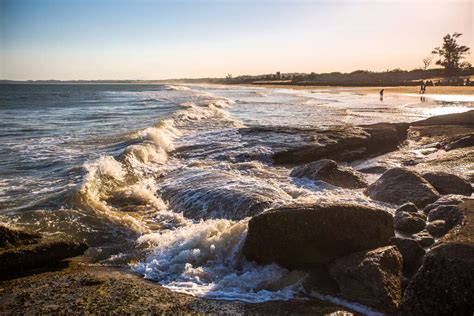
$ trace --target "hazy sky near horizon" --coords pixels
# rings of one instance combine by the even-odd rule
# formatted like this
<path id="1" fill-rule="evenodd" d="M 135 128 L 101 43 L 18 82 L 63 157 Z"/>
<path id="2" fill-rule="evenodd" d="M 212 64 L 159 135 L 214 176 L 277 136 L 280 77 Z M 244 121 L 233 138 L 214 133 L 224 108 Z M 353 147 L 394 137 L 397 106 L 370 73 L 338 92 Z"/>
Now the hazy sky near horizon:
<path id="1" fill-rule="evenodd" d="M 396 68 L 409 69 L 421 67 L 423 58 L 430 55 L 432 49 L 440 44 L 445 33 L 463 32 L 460 42 L 474 49 L 474 0 L 444 1 L 407 0 L 351 1 L 283 1 L 181 0 L 170 1 L 135 0 L 0 0 L 0 79 L 24 80 L 33 79 L 152 79 L 204 77 L 222 77 L 229 73 L 234 75 L 282 72 L 348 72 L 360 69 L 379 71 Z M 472 53 L 467 60 L 473 63 Z"/>

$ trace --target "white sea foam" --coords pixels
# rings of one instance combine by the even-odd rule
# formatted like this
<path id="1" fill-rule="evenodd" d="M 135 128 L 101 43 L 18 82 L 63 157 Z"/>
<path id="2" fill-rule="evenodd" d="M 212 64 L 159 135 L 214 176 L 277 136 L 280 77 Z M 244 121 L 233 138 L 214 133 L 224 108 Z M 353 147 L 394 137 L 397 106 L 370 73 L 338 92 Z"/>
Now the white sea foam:
<path id="1" fill-rule="evenodd" d="M 165 89 L 171 90 L 182 91 L 186 91 L 190 90 L 190 88 L 185 86 L 177 85 L 167 85 L 166 84 Z"/>
<path id="2" fill-rule="evenodd" d="M 179 228 L 175 230 L 149 234 L 143 236 L 138 239 L 138 243 L 148 245 L 154 252 L 144 261 L 139 263 L 133 267 L 135 271 L 145 276 L 145 278 L 158 281 L 163 285 L 173 290 L 197 296 L 217 299 L 238 300 L 253 302 L 272 300 L 284 300 L 293 298 L 300 288 L 306 274 L 299 272 L 291 272 L 276 265 L 258 266 L 243 259 L 239 253 L 246 235 L 247 220 L 236 222 L 228 220 L 208 220 Z"/>

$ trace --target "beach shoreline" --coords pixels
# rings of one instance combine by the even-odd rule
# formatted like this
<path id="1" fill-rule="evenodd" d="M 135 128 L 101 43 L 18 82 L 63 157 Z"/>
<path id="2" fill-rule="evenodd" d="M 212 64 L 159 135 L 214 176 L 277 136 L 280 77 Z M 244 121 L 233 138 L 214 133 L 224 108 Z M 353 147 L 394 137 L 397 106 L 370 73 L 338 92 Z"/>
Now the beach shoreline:
<path id="1" fill-rule="evenodd" d="M 379 94 L 380 90 L 384 89 L 384 95 L 393 94 L 410 94 L 422 96 L 419 92 L 420 88 L 419 86 L 400 86 L 378 87 L 367 87 L 359 86 L 361 87 L 335 86 L 302 85 L 284 84 L 236 84 L 239 86 L 246 86 L 255 87 L 288 89 L 299 90 L 308 90 L 331 93 L 332 92 L 351 92 L 357 94 Z M 428 86 L 426 89 L 426 95 L 432 94 L 439 95 L 474 95 L 474 87 L 470 86 Z"/>

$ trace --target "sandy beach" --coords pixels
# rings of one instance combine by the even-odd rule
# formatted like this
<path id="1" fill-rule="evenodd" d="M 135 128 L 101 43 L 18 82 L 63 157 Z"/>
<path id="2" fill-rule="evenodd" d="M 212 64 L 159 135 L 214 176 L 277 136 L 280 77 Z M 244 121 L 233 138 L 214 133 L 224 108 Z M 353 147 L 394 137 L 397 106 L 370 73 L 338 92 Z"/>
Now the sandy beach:
<path id="1" fill-rule="evenodd" d="M 353 92 L 359 94 L 378 94 L 381 89 L 384 89 L 385 95 L 390 94 L 419 94 L 419 86 L 408 86 L 386 87 L 350 87 L 328 86 L 297 85 L 285 84 L 252 84 L 246 86 L 248 86 L 255 86 L 271 88 L 282 88 L 300 90 L 315 90 L 327 92 L 334 91 L 341 92 Z M 474 86 L 430 86 L 426 88 L 426 94 L 449 95 L 474 95 Z"/>

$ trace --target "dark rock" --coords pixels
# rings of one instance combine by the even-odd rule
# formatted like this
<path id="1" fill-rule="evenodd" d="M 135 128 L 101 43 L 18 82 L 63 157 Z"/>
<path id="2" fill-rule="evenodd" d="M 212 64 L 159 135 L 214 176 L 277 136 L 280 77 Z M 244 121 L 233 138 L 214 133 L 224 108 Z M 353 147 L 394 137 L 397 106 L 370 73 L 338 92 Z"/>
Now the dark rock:
<path id="1" fill-rule="evenodd" d="M 428 223 L 426 227 L 426 230 L 433 236 L 437 238 L 444 236 L 449 230 L 444 220 L 435 220 L 433 221 Z"/>
<path id="2" fill-rule="evenodd" d="M 403 271 L 404 275 L 409 276 L 413 275 L 421 265 L 422 261 L 425 251 L 416 240 L 407 238 L 393 237 L 390 243 L 398 248 L 403 257 Z"/>
<path id="3" fill-rule="evenodd" d="M 445 225 L 448 230 L 461 223 L 464 215 L 458 206 L 454 205 L 441 205 L 431 210 L 428 214 L 428 221 L 431 222 L 437 220 L 445 220 Z"/>
<path id="4" fill-rule="evenodd" d="M 416 213 L 411 213 L 403 211 L 397 211 L 394 217 L 394 227 L 396 230 L 412 234 L 420 231 L 424 229 L 425 225 L 425 220 L 426 216 L 424 214 Z"/>
<path id="5" fill-rule="evenodd" d="M 252 218 L 249 223 L 247 237 L 243 249 L 243 253 L 248 260 L 263 264 L 275 262 L 289 268 L 311 267 L 315 264 L 326 264 L 339 257 L 358 251 L 371 249 L 387 245 L 394 233 L 392 216 L 385 211 L 371 207 L 353 204 L 331 204 L 329 205 L 298 205 L 282 207 L 259 215 Z"/>
<path id="6" fill-rule="evenodd" d="M 7 271 L 13 271 L 17 272 L 33 268 L 41 267 L 49 265 L 67 258 L 82 255 L 87 248 L 86 244 L 67 240 L 51 239 L 52 240 L 44 239 L 39 242 L 39 243 L 10 248 L 0 251 L 0 270 L 3 274 Z"/>
<path id="7" fill-rule="evenodd" d="M 418 209 L 414 203 L 409 202 L 400 206 L 396 211 L 396 213 L 399 212 L 405 212 L 414 213 L 418 212 Z"/>
<path id="8" fill-rule="evenodd" d="M 424 248 L 428 247 L 434 244 L 435 241 L 433 237 L 426 231 L 421 231 L 413 236 L 418 243 Z"/>
<path id="9" fill-rule="evenodd" d="M 400 144 L 407 138 L 407 131 L 410 124 L 402 123 L 397 124 L 387 123 L 377 123 L 375 124 L 362 126 L 360 127 L 370 135 L 367 142 L 367 146 L 368 152 L 375 154 L 380 154 L 389 152 L 397 149 Z"/>
<path id="10" fill-rule="evenodd" d="M 417 174 L 407 169 L 401 168 L 394 168 L 387 171 L 374 183 L 369 186 L 365 191 L 372 199 L 395 204 L 403 204 L 408 202 L 412 202 L 419 207 L 422 207 L 437 200 L 439 195 L 433 187 L 424 179 Z"/>
<path id="11" fill-rule="evenodd" d="M 429 204 L 428 205 L 424 207 L 423 211 L 426 215 L 427 214 L 432 210 L 441 205 L 458 205 L 462 203 L 466 198 L 465 196 L 457 195 L 446 195 L 441 197 L 433 203 Z"/>
<path id="12" fill-rule="evenodd" d="M 327 159 L 323 159 L 296 168 L 291 172 L 290 176 L 295 177 L 305 177 L 315 181 L 320 180 L 324 181 L 330 184 L 344 188 L 354 189 L 367 187 L 367 183 L 361 174 L 348 167 L 339 167 L 335 161 Z"/>
<path id="13" fill-rule="evenodd" d="M 444 195 L 447 194 L 456 194 L 470 196 L 473 192 L 471 184 L 463 179 L 455 175 L 442 172 L 428 172 L 422 174 L 423 178 L 424 178 L 440 193 Z"/>
<path id="14" fill-rule="evenodd" d="M 31 244 L 36 243 L 40 240 L 41 236 L 38 234 L 28 232 L 12 228 L 6 226 L 0 225 L 0 248 L 5 248 L 18 246 Z"/>
<path id="15" fill-rule="evenodd" d="M 317 134 L 315 143 L 277 152 L 273 156 L 273 161 L 277 164 L 292 164 L 307 163 L 323 159 L 333 159 L 337 161 L 352 161 L 385 153 L 397 149 L 398 145 L 406 139 L 408 124 L 377 123 L 379 124 L 361 126 L 358 128 L 345 128 L 341 130 L 321 131 Z"/>
<path id="16" fill-rule="evenodd" d="M 448 151 L 460 148 L 470 147 L 474 146 L 474 134 L 473 134 L 461 138 L 450 143 L 445 146 L 446 151 Z"/>
<path id="17" fill-rule="evenodd" d="M 331 276 L 328 269 L 328 266 L 323 264 L 315 264 L 309 269 L 303 270 L 308 273 L 308 274 L 303 283 L 303 288 L 306 293 L 310 295 L 314 291 L 325 294 L 335 296 L 339 295 L 340 290 L 337 283 Z"/>
<path id="18" fill-rule="evenodd" d="M 334 280 L 336 280 L 340 290 L 340 295 L 348 300 L 353 301 L 385 311 L 394 315 L 401 301 L 402 293 L 402 256 L 396 247 L 392 246 L 388 246 L 372 250 L 354 253 L 336 260 L 330 267 L 329 271 Z"/>
<path id="19" fill-rule="evenodd" d="M 401 315 L 474 315 L 474 288 L 473 284 L 474 276 L 474 200 L 468 200 L 459 206 L 466 216 L 463 223 L 440 240 L 425 256 L 422 266 L 415 275 L 406 290 L 402 299 L 401 310 Z"/>
<path id="20" fill-rule="evenodd" d="M 361 129 L 352 128 L 341 130 L 334 130 L 325 132 L 321 131 L 315 134 L 315 139 L 313 144 L 300 146 L 298 147 L 276 152 L 273 156 L 274 163 L 279 164 L 296 164 L 307 163 L 325 158 L 332 159 L 344 152 L 360 149 L 360 148 L 365 146 L 370 135 Z"/>
<path id="21" fill-rule="evenodd" d="M 387 169 L 387 167 L 383 166 L 371 166 L 373 167 L 368 167 L 357 170 L 362 173 L 369 174 L 380 174 L 386 171 Z"/>

